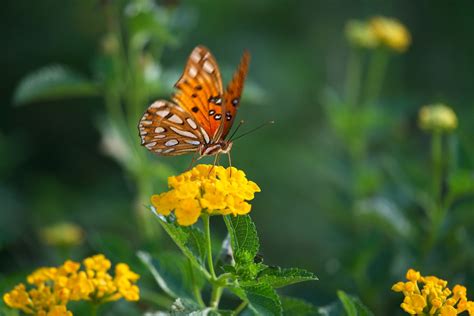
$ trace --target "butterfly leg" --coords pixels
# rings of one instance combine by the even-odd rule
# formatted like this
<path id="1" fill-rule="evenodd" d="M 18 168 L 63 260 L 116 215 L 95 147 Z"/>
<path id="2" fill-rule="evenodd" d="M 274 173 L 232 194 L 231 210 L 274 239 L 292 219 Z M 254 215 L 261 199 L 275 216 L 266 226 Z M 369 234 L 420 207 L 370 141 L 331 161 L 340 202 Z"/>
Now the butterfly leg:
<path id="1" fill-rule="evenodd" d="M 230 152 L 227 152 L 228 159 L 229 163 L 230 171 L 229 173 L 231 178 L 232 174 L 232 162 Z"/>
<path id="2" fill-rule="evenodd" d="M 197 151 L 193 154 L 192 159 L 188 168 L 187 171 L 191 170 L 191 169 L 196 161 L 196 157 L 198 153 Z"/>
<path id="3" fill-rule="evenodd" d="M 214 160 L 213 165 L 209 172 L 209 176 L 210 174 L 214 168 L 219 162 L 220 154 L 218 154 L 220 153 L 216 154 Z"/>

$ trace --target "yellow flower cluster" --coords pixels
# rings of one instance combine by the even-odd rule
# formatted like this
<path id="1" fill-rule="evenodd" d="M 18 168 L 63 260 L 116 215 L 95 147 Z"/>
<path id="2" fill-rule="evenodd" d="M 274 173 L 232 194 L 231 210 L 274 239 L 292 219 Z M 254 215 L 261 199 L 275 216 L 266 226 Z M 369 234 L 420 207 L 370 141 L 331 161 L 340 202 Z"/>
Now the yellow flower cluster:
<path id="1" fill-rule="evenodd" d="M 81 270 L 81 264 L 70 260 L 66 261 L 61 267 L 45 267 L 37 269 L 27 277 L 27 281 L 32 287 L 28 290 L 24 284 L 19 284 L 12 290 L 4 295 L 3 299 L 7 306 L 20 310 L 27 314 L 32 314 L 42 316 L 68 316 L 73 314 L 66 307 L 69 301 L 85 300 L 98 304 L 117 300 L 123 298 L 129 301 L 137 301 L 139 297 L 139 289 L 135 284 L 138 279 L 139 275 L 130 270 L 129 266 L 123 263 L 116 264 L 114 278 L 107 272 L 111 267 L 111 263 L 102 253 L 88 258 L 83 261 L 84 269 Z"/>
<path id="2" fill-rule="evenodd" d="M 454 111 L 448 106 L 444 104 L 438 103 L 439 104 L 426 105 L 421 108 L 419 114 L 419 124 L 421 129 L 428 131 L 444 131 L 448 132 L 453 130 L 457 128 L 458 122 L 457 117 Z"/>
<path id="3" fill-rule="evenodd" d="M 412 315 L 429 315 L 450 316 L 459 314 L 467 311 L 471 316 L 474 315 L 474 302 L 467 300 L 467 291 L 465 287 L 460 285 L 455 285 L 452 290 L 447 287 L 447 281 L 438 278 L 434 276 L 422 276 L 417 270 L 409 269 L 406 274 L 407 282 L 398 282 L 392 286 L 392 290 L 396 292 L 402 292 L 405 297 L 401 306 L 404 311 Z M 420 289 L 419 285 L 423 285 L 423 288 Z"/>
<path id="4" fill-rule="evenodd" d="M 346 26 L 346 36 L 350 43 L 356 46 L 367 48 L 385 47 L 394 51 L 402 53 L 406 51 L 411 42 L 411 36 L 407 28 L 396 19 L 378 16 L 372 18 L 367 22 L 351 20 Z"/>
<path id="5" fill-rule="evenodd" d="M 203 165 L 201 164 L 188 171 L 176 176 L 168 177 L 168 185 L 172 190 L 151 197 L 151 202 L 158 213 L 167 216 L 173 211 L 177 219 L 178 224 L 185 226 L 195 224 L 203 211 L 211 215 L 242 215 L 250 212 L 252 206 L 246 201 L 253 200 L 255 192 L 261 192 L 257 184 L 247 179 L 244 172 L 233 167 L 225 168 L 221 166 Z"/>

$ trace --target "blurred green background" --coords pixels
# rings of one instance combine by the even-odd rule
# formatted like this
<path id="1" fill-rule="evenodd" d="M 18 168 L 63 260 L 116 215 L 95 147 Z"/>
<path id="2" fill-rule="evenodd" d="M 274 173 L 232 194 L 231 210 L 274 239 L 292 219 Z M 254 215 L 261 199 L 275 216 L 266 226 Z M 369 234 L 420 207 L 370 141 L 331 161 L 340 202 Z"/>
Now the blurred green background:
<path id="1" fill-rule="evenodd" d="M 157 97 L 168 98 L 191 50 L 199 43 L 209 47 L 215 56 L 227 82 L 244 49 L 251 51 L 252 59 L 244 99 L 238 115 L 247 130 L 271 119 L 276 123 L 235 142 L 232 153 L 233 163 L 263 188 L 253 203 L 252 215 L 260 234 L 265 263 L 301 267 L 316 273 L 321 280 L 291 287 L 284 294 L 301 297 L 319 306 L 327 305 L 336 299 L 336 290 L 341 289 L 358 296 L 378 315 L 397 314 L 401 297 L 389 289 L 411 267 L 474 288 L 474 253 L 472 246 L 474 222 L 473 201 L 468 195 L 456 202 L 443 223 L 440 235 L 432 247 L 424 247 L 429 226 L 422 206 L 423 191 L 430 191 L 433 173 L 430 164 L 430 135 L 421 131 L 417 124 L 418 109 L 424 104 L 441 101 L 451 105 L 459 117 L 459 128 L 448 139 L 450 163 L 460 170 L 466 170 L 465 187 L 472 185 L 474 118 L 474 41 L 474 2 L 467 0 L 452 2 L 438 0 L 368 1 L 329 0 L 323 1 L 217 0 L 179 1 L 156 1 L 165 34 L 157 37 L 169 41 L 154 50 L 152 76 L 156 89 L 141 104 L 141 112 Z M 150 224 L 157 230 L 145 236 L 135 210 L 148 203 L 146 191 L 157 193 L 164 189 L 166 175 L 183 171 L 190 163 L 191 156 L 173 158 L 148 156 L 145 148 L 139 148 L 160 172 L 147 189 L 140 191 L 134 173 L 105 153 L 103 143 L 109 126 L 102 96 L 72 97 L 14 104 L 15 90 L 26 75 L 46 65 L 64 65 L 87 78 L 100 81 L 96 69 L 104 50 L 104 37 L 108 31 L 108 7 L 117 5 L 114 0 L 30 1 L 2 1 L 0 34 L 2 38 L 0 110 L 0 290 L 9 289 L 30 271 L 41 265 L 58 265 L 68 257 L 77 260 L 92 253 L 105 252 L 113 262 L 128 262 L 143 275 L 148 274 L 135 257 L 134 252 L 141 249 L 157 252 L 175 249 L 149 216 Z M 410 30 L 413 43 L 405 54 L 392 54 L 385 76 L 377 108 L 376 121 L 362 134 L 367 139 L 366 155 L 355 163 L 345 139 L 338 136 L 327 111 L 342 96 L 350 49 L 344 35 L 344 26 L 349 19 L 367 19 L 376 14 L 398 18 Z M 42 228 L 64 221 L 76 223 L 84 230 L 83 243 L 73 247 L 52 246 L 42 237 Z M 355 107 L 349 115 L 352 127 L 365 124 Z M 152 304 L 144 302 L 137 309 L 146 311 Z M 223 232 L 223 225 L 216 219 L 215 224 Z"/>

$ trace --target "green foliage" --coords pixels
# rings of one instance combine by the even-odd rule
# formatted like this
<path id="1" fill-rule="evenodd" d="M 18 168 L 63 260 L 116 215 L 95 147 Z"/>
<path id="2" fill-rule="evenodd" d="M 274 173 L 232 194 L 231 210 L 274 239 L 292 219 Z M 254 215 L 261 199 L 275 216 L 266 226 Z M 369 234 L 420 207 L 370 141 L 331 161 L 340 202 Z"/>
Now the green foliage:
<path id="1" fill-rule="evenodd" d="M 47 66 L 38 70 L 33 73 L 28 75 L 21 80 L 14 94 L 14 102 L 18 105 L 33 102 L 65 98 L 99 96 L 101 91 L 98 84 L 92 82 L 81 75 L 61 65 Z"/>
<path id="2" fill-rule="evenodd" d="M 298 268 L 282 269 L 278 267 L 268 267 L 258 274 L 258 282 L 266 283 L 270 285 L 275 288 L 278 288 L 301 282 L 308 281 L 317 280 L 317 277 L 311 272 Z"/>
<path id="3" fill-rule="evenodd" d="M 259 249 L 259 241 L 255 225 L 252 221 L 249 215 L 241 216 L 231 216 L 229 215 L 224 217 L 225 222 L 230 235 L 232 247 L 234 251 L 234 256 L 237 264 L 247 264 L 252 261 L 257 254 Z"/>
<path id="4" fill-rule="evenodd" d="M 373 316 L 373 313 L 368 310 L 360 301 L 358 298 L 348 295 L 344 292 L 342 291 L 338 291 L 338 296 L 343 305 L 345 310 L 347 314 L 347 316 Z"/>
<path id="5" fill-rule="evenodd" d="M 243 287 L 246 299 L 248 300 L 249 306 L 257 315 L 282 315 L 282 308 L 280 300 L 278 295 L 276 292 L 269 284 L 262 283 L 257 285 Z"/>
<path id="6" fill-rule="evenodd" d="M 283 315 L 287 316 L 296 315 L 302 316 L 317 315 L 317 308 L 313 305 L 303 300 L 291 297 L 284 296 L 280 296 L 280 300 L 282 305 L 283 311 Z"/>

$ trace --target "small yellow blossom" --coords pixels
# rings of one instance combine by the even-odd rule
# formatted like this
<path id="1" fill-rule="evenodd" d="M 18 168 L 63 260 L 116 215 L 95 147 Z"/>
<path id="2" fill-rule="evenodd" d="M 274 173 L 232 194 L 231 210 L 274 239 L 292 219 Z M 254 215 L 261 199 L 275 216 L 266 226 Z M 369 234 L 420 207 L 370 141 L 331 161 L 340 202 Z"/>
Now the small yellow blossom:
<path id="1" fill-rule="evenodd" d="M 203 165 L 201 164 L 188 171 L 173 177 L 169 177 L 168 184 L 171 190 L 151 197 L 151 203 L 158 213 L 167 217 L 173 210 L 179 225 L 188 226 L 196 223 L 203 211 L 211 215 L 243 215 L 249 213 L 251 209 L 251 205 L 247 201 L 253 200 L 255 192 L 261 192 L 257 184 L 247 179 L 244 172 L 233 167 L 225 168 L 221 166 Z"/>
<path id="2" fill-rule="evenodd" d="M 474 303 L 467 300 L 467 289 L 463 286 L 459 285 L 455 285 L 451 291 L 447 286 L 448 282 L 435 276 L 422 276 L 417 270 L 409 269 L 406 274 L 407 282 L 397 282 L 392 286 L 392 290 L 396 292 L 402 292 L 404 296 L 404 300 L 400 306 L 406 312 L 411 315 L 431 315 L 446 316 L 457 315 L 467 310 L 470 316 L 474 316 Z"/>
<path id="3" fill-rule="evenodd" d="M 406 51 L 411 42 L 411 36 L 409 32 L 405 26 L 397 20 L 392 18 L 389 18 L 381 16 L 377 16 L 369 20 L 370 26 L 375 36 L 380 44 L 388 48 L 401 53 Z"/>
<path id="4" fill-rule="evenodd" d="M 71 246 L 80 245 L 83 241 L 84 237 L 84 233 L 81 227 L 73 223 L 67 222 L 62 222 L 43 228 L 39 233 L 40 237 L 45 244 L 55 246 Z"/>
<path id="5" fill-rule="evenodd" d="M 362 21 L 354 20 L 350 20 L 346 25 L 345 30 L 345 34 L 347 39 L 352 45 L 364 48 L 374 48 L 379 45 L 379 41 L 369 23 Z"/>
<path id="6" fill-rule="evenodd" d="M 12 290 L 4 295 L 3 299 L 7 306 L 20 310 L 27 314 L 50 316 L 72 316 L 71 312 L 67 310 L 68 301 L 77 301 L 81 300 L 92 301 L 97 304 L 113 301 L 123 298 L 129 301 L 139 301 L 139 289 L 136 284 L 140 276 L 132 271 L 126 263 L 118 263 L 115 267 L 115 273 L 113 277 L 108 272 L 112 265 L 110 261 L 102 253 L 83 260 L 83 271 L 79 262 L 68 260 L 58 267 L 45 267 L 37 269 L 27 277 L 27 281 L 32 287 L 28 290 L 24 284 L 19 284 Z"/>
<path id="7" fill-rule="evenodd" d="M 453 130 L 457 128 L 458 122 L 457 117 L 454 111 L 448 106 L 439 102 L 438 104 L 426 105 L 421 108 L 419 114 L 419 124 L 421 129 L 428 131 L 444 131 L 448 132 Z"/>

